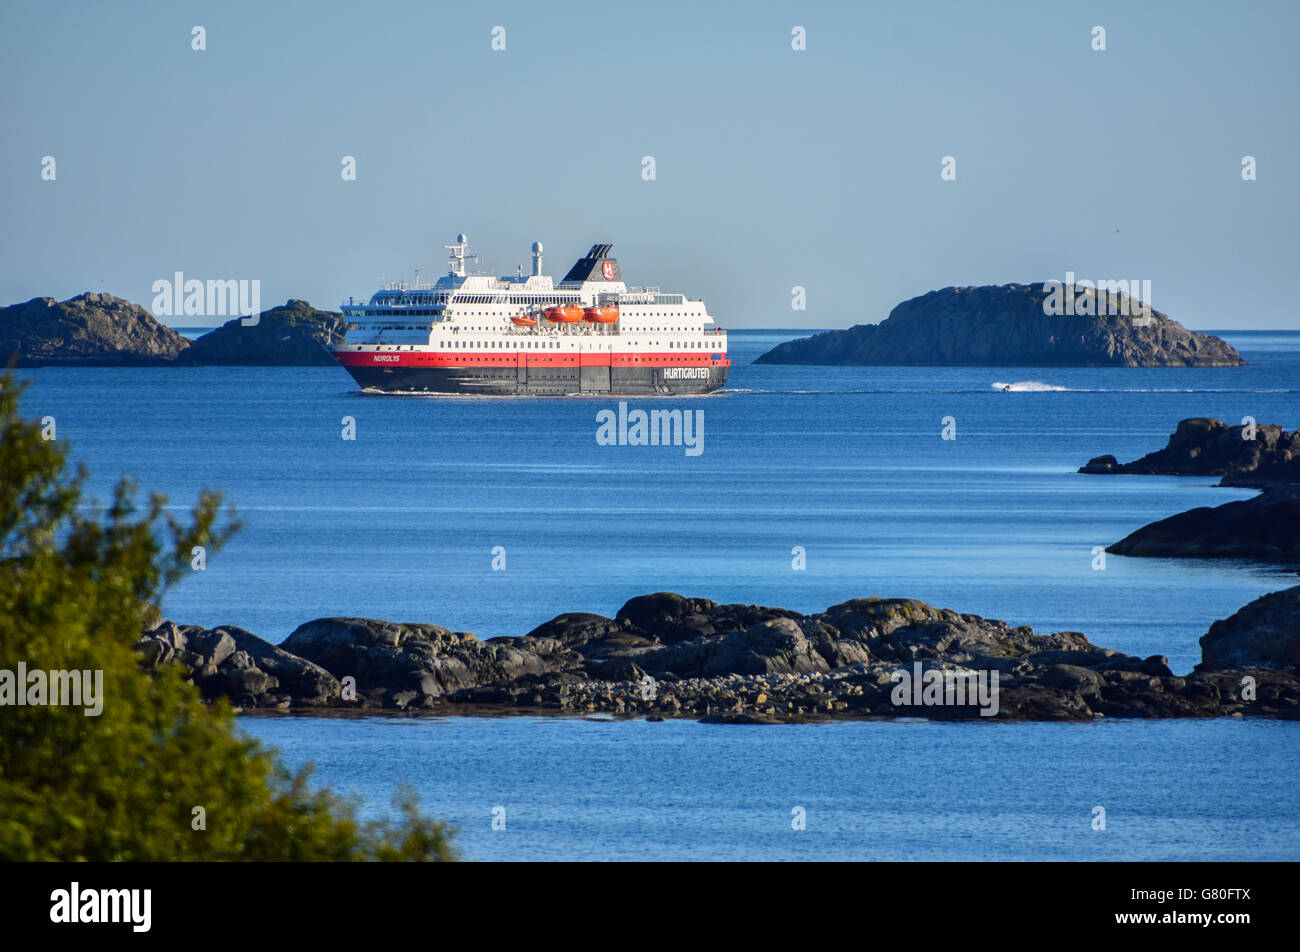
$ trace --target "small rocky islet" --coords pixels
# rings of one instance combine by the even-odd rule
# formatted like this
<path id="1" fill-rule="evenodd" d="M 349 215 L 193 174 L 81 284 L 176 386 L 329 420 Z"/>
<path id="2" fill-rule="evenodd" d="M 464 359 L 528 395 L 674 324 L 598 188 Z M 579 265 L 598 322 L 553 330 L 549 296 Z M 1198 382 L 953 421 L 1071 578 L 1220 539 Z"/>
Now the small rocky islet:
<path id="1" fill-rule="evenodd" d="M 1279 425 L 1249 423 L 1231 426 L 1215 418 L 1191 418 L 1180 421 L 1165 447 L 1130 463 L 1119 463 L 1112 454 L 1093 458 L 1078 471 L 1090 475 L 1134 474 L 1139 475 L 1220 476 L 1219 486 L 1261 489 L 1260 494 L 1249 499 L 1231 501 L 1215 507 L 1199 507 L 1144 526 L 1106 548 L 1108 552 L 1125 556 L 1245 559 L 1300 564 L 1300 429 L 1289 432 Z"/>
<path id="2" fill-rule="evenodd" d="M 856 717 L 1017 720 L 1086 720 L 1105 717 L 1300 717 L 1300 586 L 1264 596 L 1212 627 L 1201 640 L 1203 660 L 1189 675 L 1174 675 L 1163 656 L 1142 658 L 1095 646 L 1080 632 L 1037 635 L 1031 628 L 939 608 L 914 599 L 861 597 L 814 614 L 658 593 L 632 598 L 612 618 L 590 613 L 564 613 L 526 634 L 484 639 L 431 624 L 402 624 L 363 618 L 322 618 L 300 626 L 278 647 L 238 627 L 201 628 L 153 618 L 136 646 L 147 668 L 176 663 L 207 699 L 225 698 L 244 710 L 308 713 L 554 713 L 693 718 L 722 723 L 783 723 Z M 964 704 L 895 703 L 898 672 L 997 672 L 996 710 L 976 705 L 973 692 Z"/>

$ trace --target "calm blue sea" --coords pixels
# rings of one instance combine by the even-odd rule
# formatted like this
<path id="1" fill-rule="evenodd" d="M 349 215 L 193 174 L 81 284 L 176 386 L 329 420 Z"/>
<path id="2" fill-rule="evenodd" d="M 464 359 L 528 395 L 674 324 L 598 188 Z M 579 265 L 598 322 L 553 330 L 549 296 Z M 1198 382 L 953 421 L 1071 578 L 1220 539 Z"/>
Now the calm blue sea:
<path id="1" fill-rule="evenodd" d="M 687 721 L 606 721 L 560 718 L 350 719 L 244 718 L 246 729 L 284 752 L 293 764 L 314 761 L 318 778 L 363 795 L 372 815 L 402 782 L 419 791 L 422 809 L 455 825 L 466 858 L 482 860 L 1294 860 L 1300 858 L 1300 813 L 1295 794 L 1300 768 L 1300 724 L 1266 721 L 1104 721 L 1091 724 L 1011 724 L 900 722 L 847 722 L 829 725 L 723 726 Z M 493 810 L 504 807 L 505 830 L 492 829 Z M 793 830 L 794 808 L 803 807 L 806 830 Z M 1096 806 L 1104 809 L 1105 829 L 1093 829 Z"/>
<path id="2" fill-rule="evenodd" d="M 1079 476 L 1074 469 L 1102 452 L 1129 460 L 1161 446 L 1180 418 L 1199 415 L 1300 426 L 1300 332 L 1224 332 L 1252 365 L 1226 369 L 843 368 L 751 366 L 753 357 L 796 332 L 733 330 L 730 386 L 710 397 L 631 401 L 634 407 L 704 410 L 704 453 L 687 457 L 683 447 L 599 447 L 596 414 L 618 402 L 599 398 L 419 398 L 360 395 L 341 368 L 44 369 L 28 372 L 27 413 L 52 416 L 103 499 L 123 472 L 185 507 L 202 487 L 222 488 L 237 505 L 245 530 L 169 596 L 166 616 L 186 623 L 241 625 L 277 643 L 308 618 L 344 614 L 432 622 L 484 636 L 521 634 L 565 609 L 613 614 L 629 596 L 659 590 L 815 611 L 853 596 L 907 596 L 1048 631 L 1082 630 L 1096 643 L 1143 656 L 1162 653 L 1182 673 L 1199 660 L 1198 637 L 1256 595 L 1300 582 L 1293 567 L 1111 557 L 1096 572 L 1092 552 L 1155 518 L 1251 495 L 1204 478 Z M 398 778 L 415 782 L 427 805 L 463 824 L 471 857 L 983 857 L 1137 858 L 1209 856 L 1300 858 L 1300 724 L 1186 722 L 1077 725 L 852 724 L 767 729 L 549 719 L 366 721 L 246 718 L 247 729 L 281 747 L 290 762 L 315 761 L 321 778 L 382 807 Z M 1090 809 L 1116 802 L 1107 832 L 1090 835 Z M 796 836 L 788 828 L 792 805 L 808 807 L 809 830 Z M 487 809 L 508 806 L 508 832 L 491 834 Z M 342 440 L 343 417 L 355 418 L 356 441 Z M 957 439 L 941 440 L 945 416 L 955 418 Z M 792 570 L 793 547 L 806 551 L 806 571 Z M 506 570 L 491 570 L 496 546 L 505 548 Z"/>

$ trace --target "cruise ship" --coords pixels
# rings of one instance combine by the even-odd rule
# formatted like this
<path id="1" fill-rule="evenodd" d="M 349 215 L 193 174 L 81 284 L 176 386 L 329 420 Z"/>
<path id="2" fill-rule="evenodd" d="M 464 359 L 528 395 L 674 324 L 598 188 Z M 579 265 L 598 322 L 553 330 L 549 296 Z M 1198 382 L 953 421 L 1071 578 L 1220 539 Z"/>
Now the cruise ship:
<path id="1" fill-rule="evenodd" d="M 468 239 L 461 233 L 454 244 L 442 246 L 450 252 L 449 271 L 433 284 L 393 283 L 375 293 L 366 304 L 349 302 L 341 307 L 350 328 L 343 343 L 332 347 L 334 355 L 364 390 L 398 393 L 464 393 L 498 395 L 660 395 L 708 393 L 724 385 L 730 364 L 725 331 L 716 327 L 703 302 L 653 287 L 628 287 L 609 244 L 594 244 L 557 285 L 542 269 L 543 244 L 533 242 L 531 274 L 502 277 L 467 273 Z"/>

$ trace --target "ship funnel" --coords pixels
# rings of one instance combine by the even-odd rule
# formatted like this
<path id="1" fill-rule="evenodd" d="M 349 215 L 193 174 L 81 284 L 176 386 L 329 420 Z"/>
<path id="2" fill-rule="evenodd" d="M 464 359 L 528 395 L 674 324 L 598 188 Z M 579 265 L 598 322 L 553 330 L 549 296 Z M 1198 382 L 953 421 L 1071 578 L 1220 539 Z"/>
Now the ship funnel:
<path id="1" fill-rule="evenodd" d="M 532 275 L 537 276 L 542 274 L 542 258 L 543 246 L 541 242 L 534 242 L 531 247 L 533 263 L 532 264 Z"/>

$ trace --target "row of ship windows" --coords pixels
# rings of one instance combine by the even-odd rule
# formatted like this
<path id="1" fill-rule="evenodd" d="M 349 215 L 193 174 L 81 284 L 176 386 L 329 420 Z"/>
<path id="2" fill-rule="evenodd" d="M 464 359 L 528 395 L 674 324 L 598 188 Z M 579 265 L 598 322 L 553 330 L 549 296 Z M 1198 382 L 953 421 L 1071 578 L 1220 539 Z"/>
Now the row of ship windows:
<path id="1" fill-rule="evenodd" d="M 348 316 L 367 317 L 381 316 L 386 317 L 436 317 L 443 316 L 443 310 L 431 311 L 414 310 L 404 307 L 397 311 L 392 308 L 384 308 L 380 311 L 375 308 L 362 312 L 348 312 Z M 637 313 L 636 317 L 703 317 L 703 311 L 684 311 L 677 313 L 662 311 L 655 311 L 647 313 Z M 460 311 L 451 317 L 499 317 L 499 313 L 492 311 Z"/>
<path id="2" fill-rule="evenodd" d="M 488 341 L 456 340 L 435 341 L 436 346 L 458 349 L 555 349 L 559 347 L 559 341 L 531 340 L 509 341 Z M 670 342 L 665 345 L 671 349 L 707 349 L 705 341 L 685 342 Z M 661 346 L 660 342 L 648 342 L 647 346 Z"/>
<path id="3" fill-rule="evenodd" d="M 669 317 L 679 318 L 684 317 L 703 317 L 702 312 L 685 311 L 680 313 L 662 312 L 646 313 L 640 312 L 628 316 L 639 319 L 654 317 L 664 318 Z M 489 317 L 504 317 L 498 312 L 475 310 L 471 311 L 460 311 L 449 316 L 453 318 L 464 316 Z M 422 312 L 398 311 L 400 312 L 384 312 L 386 313 L 409 314 L 418 314 Z"/>
<path id="4" fill-rule="evenodd" d="M 702 328 L 685 326 L 675 327 L 655 327 L 629 326 L 625 324 L 623 330 L 624 337 L 630 332 L 689 332 L 700 331 Z M 450 329 L 455 333 L 462 329 L 472 331 L 483 331 L 498 332 L 502 329 L 500 325 L 490 326 L 477 326 L 454 327 Z M 387 325 L 380 327 L 368 327 L 369 330 L 382 329 L 387 329 Z M 429 329 L 425 327 L 418 327 L 416 328 L 397 328 L 400 329 Z"/>
<path id="5" fill-rule="evenodd" d="M 453 305 L 474 304 L 491 304 L 499 306 L 510 305 L 582 305 L 581 299 L 578 295 L 558 297 L 554 294 L 537 294 L 533 295 L 514 295 L 504 296 L 478 295 L 456 296 L 449 303 Z M 679 295 L 677 300 L 647 301 L 644 298 L 640 301 L 632 300 L 621 302 L 621 306 L 642 306 L 653 303 L 683 305 Z M 439 298 L 440 302 L 447 299 Z M 654 312 L 658 315 L 664 312 Z"/>
<path id="6" fill-rule="evenodd" d="M 459 304 L 469 303 L 486 304 L 566 304 L 580 304 L 580 298 L 576 295 L 557 299 L 554 294 L 534 294 L 532 295 L 515 295 L 505 296 L 479 295 L 457 296 L 452 303 Z"/>
<path id="7" fill-rule="evenodd" d="M 377 314 L 396 316 L 436 316 L 441 312 L 425 311 L 414 311 L 403 310 L 399 311 L 370 311 L 364 316 L 373 316 Z M 396 325 L 384 324 L 381 329 L 396 330 L 422 330 L 427 329 L 428 325 L 413 326 L 406 325 L 400 326 Z M 645 327 L 635 326 L 626 329 L 661 331 L 668 331 L 690 329 L 681 327 Z M 486 312 L 479 312 L 475 311 L 456 316 L 497 316 Z M 465 329 L 474 330 L 494 330 L 500 328 L 487 326 L 473 326 Z M 699 315 L 638 315 L 638 317 L 659 316 L 701 316 Z M 366 329 L 380 329 L 373 326 L 367 326 Z"/>
<path id="8" fill-rule="evenodd" d="M 484 342 L 468 340 L 443 340 L 433 342 L 433 345 L 450 349 L 507 349 L 511 350 L 532 349 L 559 349 L 559 341 L 530 340 L 510 341 L 490 341 Z M 710 349 L 705 347 L 706 342 L 696 342 L 680 343 L 668 342 L 666 346 L 672 349 Z M 416 345 L 381 345 L 379 349 L 399 350 L 403 349 L 412 350 L 416 349 Z M 660 342 L 649 342 L 644 346 L 661 346 Z"/>
<path id="9" fill-rule="evenodd" d="M 429 325 L 386 325 L 366 325 L 357 329 L 372 332 L 409 330 L 414 331 L 429 331 Z M 683 331 L 690 332 L 700 330 L 697 328 L 633 327 L 635 328 L 625 328 L 623 336 L 630 332 L 678 332 Z M 473 331 L 500 331 L 501 327 L 479 326 L 460 328 L 451 328 L 454 333 L 462 329 Z"/>
<path id="10" fill-rule="evenodd" d="M 440 346 L 455 348 L 473 349 L 504 348 L 505 342 L 498 341 L 482 342 L 467 340 L 440 341 Z M 558 349 L 559 341 L 534 340 L 518 341 L 511 349 L 519 349 L 523 348 L 534 349 Z"/>
<path id="11" fill-rule="evenodd" d="M 495 304 L 499 305 L 512 304 L 579 304 L 581 299 L 576 295 L 564 297 L 557 299 L 555 294 L 516 295 L 504 296 L 478 294 L 458 295 L 449 300 L 447 295 L 441 294 L 436 296 L 422 295 L 415 297 L 388 296 L 378 299 L 377 304 L 405 300 L 413 304 L 425 305 L 430 304 L 444 305 L 449 303 L 461 305 L 466 304 Z M 402 312 L 413 313 L 404 306 Z"/>
<path id="12" fill-rule="evenodd" d="M 634 356 L 631 362 L 671 364 L 675 365 L 678 363 L 674 358 L 658 357 L 650 357 Z M 481 358 L 483 361 L 501 363 L 512 363 L 517 360 L 517 355 L 509 355 L 511 356 L 489 357 Z M 539 361 L 550 361 L 555 358 L 538 358 Z"/>

